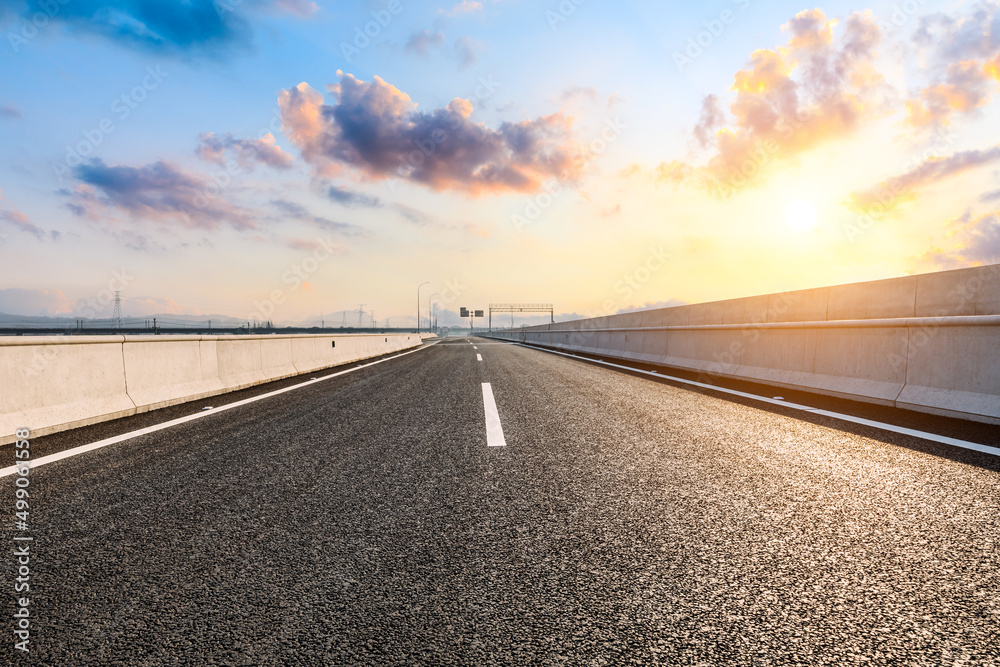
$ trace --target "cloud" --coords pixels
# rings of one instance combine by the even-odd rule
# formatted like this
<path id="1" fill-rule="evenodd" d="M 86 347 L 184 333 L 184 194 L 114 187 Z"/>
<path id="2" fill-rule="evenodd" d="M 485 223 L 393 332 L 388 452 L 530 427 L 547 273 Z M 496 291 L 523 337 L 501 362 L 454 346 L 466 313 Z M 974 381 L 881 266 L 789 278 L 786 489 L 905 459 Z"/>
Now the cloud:
<path id="1" fill-rule="evenodd" d="M 133 0 L 74 0 L 67 3 L 60 3 L 59 11 L 49 20 L 66 24 L 74 31 L 94 34 L 131 47 L 161 52 L 211 49 L 227 43 L 246 43 L 250 37 L 250 29 L 246 21 L 223 0 L 192 0 L 181 5 L 155 2 L 137 2 Z M 29 6 L 21 16 L 26 18 L 32 10 Z"/>
<path id="2" fill-rule="evenodd" d="M 412 35 L 407 42 L 405 48 L 409 52 L 414 53 L 422 56 L 427 55 L 430 49 L 441 46 L 445 41 L 445 35 L 439 32 L 435 32 L 425 29 Z"/>
<path id="3" fill-rule="evenodd" d="M 4 210 L 0 209 L 0 220 L 8 223 L 15 227 L 19 230 L 33 235 L 40 240 L 44 240 L 47 236 L 46 232 L 41 228 L 34 224 L 27 215 L 18 210 Z"/>
<path id="4" fill-rule="evenodd" d="M 959 251 L 964 260 L 979 263 L 994 263 L 1000 261 L 1000 214 L 994 212 L 971 223 L 962 236 L 962 246 Z"/>
<path id="5" fill-rule="evenodd" d="M 665 184 L 679 186 L 695 174 L 695 169 L 690 165 L 681 161 L 676 160 L 669 162 L 663 162 L 654 169 L 645 168 L 637 164 L 633 164 L 621 171 L 620 175 L 627 178 L 637 175 L 643 175 L 657 185 Z"/>
<path id="6" fill-rule="evenodd" d="M 913 37 L 914 43 L 930 51 L 937 61 L 950 62 L 972 58 L 986 58 L 1000 49 L 1000 27 L 998 7 L 994 2 L 977 3 L 966 15 L 954 14 L 936 13 L 921 17 L 918 28 Z"/>
<path id="7" fill-rule="evenodd" d="M 323 95 L 304 82 L 295 87 L 281 92 L 278 100 L 282 121 L 282 130 L 293 144 L 298 147 L 303 158 L 323 175 L 334 175 L 340 171 L 339 167 L 333 162 L 326 159 L 324 155 L 324 146 L 325 136 L 331 129 L 331 123 L 324 115 L 325 108 Z"/>
<path id="8" fill-rule="evenodd" d="M 334 252 L 338 254 L 346 254 L 347 250 L 342 244 L 332 244 L 327 241 L 315 239 L 289 238 L 284 241 L 286 246 L 295 250 L 313 252 L 319 251 L 330 252 Z M 309 284 L 304 282 L 303 287 Z M 306 288 L 308 292 L 312 288 Z"/>
<path id="9" fill-rule="evenodd" d="M 700 118 L 693 130 L 693 137 L 710 152 L 706 164 L 688 171 L 697 185 L 722 196 L 744 186 L 764 180 L 775 163 L 788 160 L 829 142 L 842 140 L 857 130 L 863 120 L 886 112 L 882 100 L 887 86 L 874 65 L 883 35 L 870 12 L 852 12 L 842 29 L 818 8 L 799 13 L 782 28 L 790 36 L 784 46 L 774 49 L 760 49 L 751 54 L 748 67 L 736 72 L 727 114 L 717 96 L 709 95 L 703 100 Z M 687 171 L 671 163 L 675 167 L 669 169 L 671 178 Z"/>
<path id="10" fill-rule="evenodd" d="M 944 81 L 925 88 L 921 91 L 920 96 L 906 101 L 908 123 L 916 127 L 941 126 L 950 124 L 951 118 L 957 114 L 968 115 L 980 108 L 989 104 L 995 84 L 996 75 L 988 71 L 987 66 L 974 61 L 961 61 L 948 66 Z"/>
<path id="11" fill-rule="evenodd" d="M 327 193 L 328 197 L 334 201 L 344 206 L 351 208 L 371 208 L 382 206 L 380 199 L 356 192 L 335 186 L 329 186 Z"/>
<path id="12" fill-rule="evenodd" d="M 915 268 L 929 268 L 935 270 L 944 270 L 979 265 L 1000 264 L 1000 211 L 995 211 L 973 219 L 968 213 L 952 223 L 951 236 L 954 240 L 953 246 L 947 250 L 933 248 L 923 253 L 912 262 Z"/>
<path id="13" fill-rule="evenodd" d="M 6 201 L 0 189 L 0 221 L 6 222 L 20 231 L 31 234 L 41 241 L 50 238 L 56 241 L 60 236 L 59 232 L 54 230 L 48 233 L 30 220 L 29 216 L 16 208 L 8 204 L 2 203 Z"/>
<path id="14" fill-rule="evenodd" d="M 496 130 L 470 120 L 472 102 L 457 97 L 446 108 L 420 113 L 408 95 L 376 76 L 371 83 L 358 80 L 353 75 L 339 72 L 340 82 L 327 87 L 337 101 L 332 105 L 324 104 L 323 96 L 305 83 L 281 92 L 279 102 L 287 135 L 319 174 L 327 177 L 347 167 L 372 180 L 396 178 L 419 184 L 436 191 L 453 190 L 473 195 L 504 192 L 535 192 L 549 179 L 574 180 L 581 174 L 585 161 L 583 151 L 572 141 L 572 119 L 560 113 L 518 123 L 505 122 Z"/>
<path id="15" fill-rule="evenodd" d="M 959 174 L 972 170 L 1000 159 L 1000 145 L 984 150 L 971 150 L 959 152 L 947 157 L 931 157 L 909 171 L 881 182 L 878 186 L 865 190 L 852 193 L 849 200 L 850 207 L 858 211 L 870 211 L 873 206 L 880 205 L 890 210 L 899 203 L 916 198 L 919 189 Z"/>
<path id="16" fill-rule="evenodd" d="M 932 73 L 932 82 L 906 102 L 908 124 L 918 128 L 949 125 L 956 115 L 969 115 L 990 102 L 1000 76 L 1000 12 L 994 2 L 979 3 L 966 14 L 953 14 L 937 13 L 922 18 L 912 41 L 926 52 L 927 66 Z"/>
<path id="17" fill-rule="evenodd" d="M 248 212 L 222 199 L 218 185 L 199 175 L 186 172 L 172 164 L 162 161 L 139 167 L 106 165 L 101 159 L 93 159 L 72 171 L 80 184 L 71 194 L 68 208 L 79 216 L 95 219 L 102 219 L 108 211 L 117 210 L 137 219 L 179 223 L 190 228 L 215 229 L 224 222 L 238 229 L 254 229 L 257 225 Z"/>
<path id="18" fill-rule="evenodd" d="M 559 100 L 563 102 L 568 102 L 577 99 L 582 99 L 597 105 L 600 99 L 600 95 L 597 89 L 592 86 L 571 86 L 562 92 L 559 96 Z"/>
<path id="19" fill-rule="evenodd" d="M 50 14 L 50 21 L 64 24 L 73 32 L 96 35 L 131 48 L 160 53 L 185 53 L 200 52 L 214 54 L 232 46 L 245 47 L 251 43 L 253 32 L 246 17 L 256 11 L 283 12 L 305 18 L 311 15 L 315 7 L 314 3 L 297 0 L 190 0 L 180 3 L 159 2 L 144 0 L 58 0 L 58 11 Z M 39 10 L 36 2 L 24 2 L 14 16 L 19 19 L 29 19 Z"/>
<path id="20" fill-rule="evenodd" d="M 0 312 L 31 317 L 48 317 L 72 313 L 72 307 L 68 298 L 63 292 L 53 289 L 32 289 L 9 288 L 0 290 Z"/>
<path id="21" fill-rule="evenodd" d="M 433 218 L 429 215 L 419 210 L 404 204 L 395 204 L 394 209 L 404 218 L 410 222 L 421 226 L 425 226 L 429 225 L 433 222 Z"/>
<path id="22" fill-rule="evenodd" d="M 225 156 L 227 149 L 240 167 L 251 172 L 257 164 L 264 164 L 276 169 L 289 169 L 292 165 L 294 158 L 277 146 L 274 136 L 268 133 L 256 140 L 238 139 L 228 133 L 220 137 L 213 133 L 201 133 L 199 137 L 199 143 L 195 153 L 203 160 L 225 166 Z"/>
<path id="23" fill-rule="evenodd" d="M 269 201 L 269 204 L 286 216 L 295 219 L 308 222 L 320 228 L 348 236 L 360 236 L 365 233 L 361 228 L 353 224 L 336 221 L 320 216 L 313 215 L 302 205 L 285 199 L 278 199 Z"/>
<path id="24" fill-rule="evenodd" d="M 483 10 L 483 4 L 475 0 L 460 0 L 462 1 L 455 5 L 449 11 L 439 10 L 440 13 L 444 13 L 450 16 L 454 16 L 467 15 L 479 12 Z"/>
<path id="25" fill-rule="evenodd" d="M 701 114 L 699 121 L 693 131 L 695 136 L 699 143 L 703 148 L 707 147 L 716 130 L 722 126 L 725 122 L 725 116 L 724 111 L 720 108 L 718 97 L 713 94 L 709 94 L 703 100 Z"/>
<path id="26" fill-rule="evenodd" d="M 19 119 L 23 117 L 19 110 L 15 107 L 11 105 L 0 106 L 0 118 L 7 119 Z"/>
<path id="27" fill-rule="evenodd" d="M 459 61 L 459 68 L 461 69 L 475 64 L 478 60 L 477 51 L 482 50 L 483 44 L 474 40 L 469 37 L 463 37 L 456 40 L 454 45 L 455 53 Z"/>
<path id="28" fill-rule="evenodd" d="M 280 11 L 291 14 L 299 18 L 306 19 L 310 18 L 316 14 L 319 10 L 319 6 L 310 0 L 276 0 L 274 6 Z"/>

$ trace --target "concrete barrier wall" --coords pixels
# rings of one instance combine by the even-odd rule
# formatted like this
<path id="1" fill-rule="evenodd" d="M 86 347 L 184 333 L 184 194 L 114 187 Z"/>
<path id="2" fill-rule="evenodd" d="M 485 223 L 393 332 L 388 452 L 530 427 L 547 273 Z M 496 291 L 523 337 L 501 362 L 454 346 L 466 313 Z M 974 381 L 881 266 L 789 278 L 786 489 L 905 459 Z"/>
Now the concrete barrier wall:
<path id="1" fill-rule="evenodd" d="M 138 413 L 191 400 L 195 400 L 220 393 L 227 388 L 220 379 L 216 341 L 198 336 L 125 336 L 123 347 L 127 392 Z"/>
<path id="2" fill-rule="evenodd" d="M 711 376 L 728 377 L 990 423 L 1000 423 L 1000 264 L 966 269 L 618 315 L 497 332 L 494 337 L 560 349 L 696 371 Z"/>
<path id="3" fill-rule="evenodd" d="M 266 381 L 262 363 L 260 341 L 258 337 L 249 337 L 220 338 L 216 342 L 219 376 L 224 387 L 229 390 L 236 390 L 256 385 Z"/>
<path id="4" fill-rule="evenodd" d="M 124 336 L 92 336 L 84 338 L 46 337 L 30 338 L 19 337 L 3 340 L 0 344 L 0 431 L 5 443 L 13 441 L 13 434 L 18 427 L 29 426 L 44 429 L 57 424 L 70 423 L 81 426 L 134 413 L 136 407 L 126 391 L 123 351 Z M 55 338 L 59 338 L 62 344 L 55 345 Z"/>
<path id="5" fill-rule="evenodd" d="M 923 327 L 911 329 L 906 360 L 906 383 L 896 401 L 897 406 L 936 414 L 961 416 L 982 421 L 979 416 L 1000 417 L 1000 325 L 949 327 L 936 329 Z M 997 424 L 1000 420 L 990 420 Z"/>
<path id="6" fill-rule="evenodd" d="M 35 437 L 203 398 L 268 382 L 416 347 L 433 334 L 358 334 L 354 335 L 224 336 L 43 336 L 0 337 L 0 445 L 12 442 L 15 429 L 27 426 Z"/>

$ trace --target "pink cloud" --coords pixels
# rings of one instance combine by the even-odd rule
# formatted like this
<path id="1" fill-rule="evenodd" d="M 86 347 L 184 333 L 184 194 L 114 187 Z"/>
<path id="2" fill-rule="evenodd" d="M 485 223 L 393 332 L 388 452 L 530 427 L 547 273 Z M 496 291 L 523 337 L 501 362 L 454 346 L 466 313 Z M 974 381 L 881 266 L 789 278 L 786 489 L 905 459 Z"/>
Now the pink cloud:
<path id="1" fill-rule="evenodd" d="M 444 108 L 420 113 L 408 95 L 376 76 L 369 83 L 339 71 L 340 81 L 327 87 L 337 102 L 327 106 L 322 95 L 304 83 L 281 93 L 279 103 L 287 136 L 300 150 L 304 159 L 323 177 L 348 168 L 371 180 L 393 178 L 411 181 L 437 191 L 452 190 L 473 195 L 504 192 L 535 192 L 549 179 L 572 180 L 579 178 L 586 161 L 582 150 L 572 139 L 572 119 L 559 113 L 517 123 L 504 123 L 496 130 L 470 120 L 473 108 L 469 100 L 455 99 Z"/>
<path id="2" fill-rule="evenodd" d="M 225 164 L 227 150 L 239 166 L 246 171 L 252 171 L 256 165 L 261 164 L 277 169 L 288 169 L 292 165 L 294 158 L 277 146 L 274 136 L 268 133 L 255 140 L 234 138 L 230 133 L 220 137 L 214 133 L 201 133 L 199 137 L 199 143 L 195 153 L 203 160 L 221 165 Z"/>

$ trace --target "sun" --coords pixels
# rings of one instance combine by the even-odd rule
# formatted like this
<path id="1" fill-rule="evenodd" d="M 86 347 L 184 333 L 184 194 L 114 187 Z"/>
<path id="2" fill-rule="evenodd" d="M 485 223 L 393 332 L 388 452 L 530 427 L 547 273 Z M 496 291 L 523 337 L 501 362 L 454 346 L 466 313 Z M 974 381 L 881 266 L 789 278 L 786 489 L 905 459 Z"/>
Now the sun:
<path id="1" fill-rule="evenodd" d="M 795 200 L 788 204 L 786 212 L 786 219 L 789 226 L 793 229 L 799 231 L 806 231 L 814 228 L 817 220 L 817 212 L 816 208 L 810 201 L 804 200 Z"/>

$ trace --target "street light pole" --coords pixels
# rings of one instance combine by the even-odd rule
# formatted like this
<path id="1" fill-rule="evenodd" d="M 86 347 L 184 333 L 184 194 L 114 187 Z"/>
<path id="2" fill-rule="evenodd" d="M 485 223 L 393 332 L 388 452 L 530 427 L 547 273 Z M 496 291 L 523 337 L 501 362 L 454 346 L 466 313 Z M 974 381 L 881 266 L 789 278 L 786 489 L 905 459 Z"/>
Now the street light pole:
<path id="1" fill-rule="evenodd" d="M 429 332 L 433 332 L 433 324 L 431 318 L 431 302 L 435 296 L 440 296 L 440 293 L 434 293 L 428 297 L 428 308 L 429 326 L 428 328 Z"/>
<path id="2" fill-rule="evenodd" d="M 420 290 L 424 285 L 429 284 L 429 281 L 426 281 L 418 285 L 417 294 L 417 328 L 416 330 L 419 335 L 420 329 L 421 324 L 420 317 Z"/>

